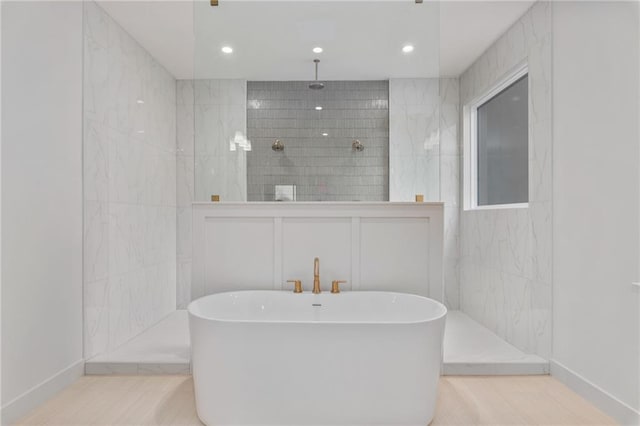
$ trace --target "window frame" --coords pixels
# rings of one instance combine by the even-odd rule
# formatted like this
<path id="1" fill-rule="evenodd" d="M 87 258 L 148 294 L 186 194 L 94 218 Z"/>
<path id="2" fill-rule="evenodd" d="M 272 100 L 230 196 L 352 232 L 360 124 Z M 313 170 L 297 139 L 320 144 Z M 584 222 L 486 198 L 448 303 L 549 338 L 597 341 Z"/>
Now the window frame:
<path id="1" fill-rule="evenodd" d="M 529 74 L 529 64 L 525 62 L 514 68 L 480 95 L 463 106 L 463 156 L 464 160 L 463 169 L 463 210 L 483 210 L 506 209 L 528 208 L 530 202 L 486 205 L 478 205 L 478 139 L 477 112 L 480 107 L 523 77 Z M 527 90 L 530 98 L 531 82 L 529 78 Z M 528 154 L 529 159 L 531 150 L 529 145 Z M 529 199 L 529 190 L 526 198 Z"/>

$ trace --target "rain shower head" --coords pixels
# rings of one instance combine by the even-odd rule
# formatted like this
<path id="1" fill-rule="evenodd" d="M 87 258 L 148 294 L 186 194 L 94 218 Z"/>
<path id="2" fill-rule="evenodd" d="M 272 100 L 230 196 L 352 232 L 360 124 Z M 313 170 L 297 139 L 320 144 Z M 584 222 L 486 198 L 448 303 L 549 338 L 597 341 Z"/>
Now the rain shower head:
<path id="1" fill-rule="evenodd" d="M 315 81 L 311 83 L 308 87 L 313 90 L 319 90 L 324 88 L 324 83 L 318 81 L 318 65 L 320 61 L 319 59 L 314 59 L 315 67 Z"/>

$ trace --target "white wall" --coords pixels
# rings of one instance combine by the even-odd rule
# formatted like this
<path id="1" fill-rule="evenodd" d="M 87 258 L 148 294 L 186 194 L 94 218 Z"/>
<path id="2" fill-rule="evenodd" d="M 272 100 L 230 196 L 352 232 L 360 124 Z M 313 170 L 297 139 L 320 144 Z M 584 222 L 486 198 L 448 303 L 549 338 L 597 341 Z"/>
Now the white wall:
<path id="1" fill-rule="evenodd" d="M 82 373 L 82 219 L 82 4 L 78 2 L 2 2 L 2 29 L 2 217 L 2 400 L 4 421 L 8 422 L 44 400 Z"/>
<path id="2" fill-rule="evenodd" d="M 556 2 L 553 7 L 553 108 L 554 112 L 553 135 L 553 301 L 553 356 L 552 373 L 566 381 L 624 423 L 634 423 L 632 407 L 638 411 L 640 404 L 639 296 L 632 290 L 631 282 L 640 280 L 639 274 L 639 135 L 638 127 L 639 59 L 638 4 L 634 2 L 619 3 L 587 2 Z"/>
<path id="3" fill-rule="evenodd" d="M 174 78 L 145 50 L 93 1 L 85 1 L 84 64 L 84 124 L 84 257 L 85 357 L 89 358 L 118 346 L 155 323 L 176 308 L 176 83 Z"/>
<path id="4" fill-rule="evenodd" d="M 552 282 L 551 271 L 552 196 L 551 179 L 552 164 L 551 145 L 551 7 L 548 1 L 538 1 L 460 76 L 460 103 L 461 109 L 485 93 L 525 61 L 529 67 L 529 208 L 515 208 L 472 210 L 462 210 L 460 220 L 460 306 L 463 311 L 513 345 L 528 353 L 535 353 L 547 359 L 551 353 Z"/>

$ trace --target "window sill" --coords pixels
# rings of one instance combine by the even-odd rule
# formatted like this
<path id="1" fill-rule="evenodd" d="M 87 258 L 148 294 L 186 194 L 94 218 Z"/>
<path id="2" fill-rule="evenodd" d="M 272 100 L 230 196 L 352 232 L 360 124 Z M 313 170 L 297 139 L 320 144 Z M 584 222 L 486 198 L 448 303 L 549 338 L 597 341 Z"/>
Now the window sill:
<path id="1" fill-rule="evenodd" d="M 477 206 L 463 209 L 466 211 L 478 211 L 493 210 L 516 209 L 525 209 L 529 207 L 529 202 L 525 203 L 515 203 L 509 204 L 489 205 Z"/>

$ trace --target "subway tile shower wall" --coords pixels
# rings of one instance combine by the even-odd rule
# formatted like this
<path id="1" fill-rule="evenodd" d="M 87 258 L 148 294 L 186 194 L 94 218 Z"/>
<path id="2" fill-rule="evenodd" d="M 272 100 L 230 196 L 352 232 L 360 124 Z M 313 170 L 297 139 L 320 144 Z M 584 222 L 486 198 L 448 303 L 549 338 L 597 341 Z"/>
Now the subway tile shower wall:
<path id="1" fill-rule="evenodd" d="M 275 185 L 296 185 L 296 201 L 387 201 L 389 196 L 388 176 L 389 172 L 389 90 L 388 81 L 325 81 L 325 88 L 321 90 L 310 90 L 307 82 L 247 82 L 247 128 L 248 138 L 252 143 L 252 150 L 247 157 L 248 201 L 275 201 Z M 276 152 L 270 147 L 277 138 L 285 145 L 284 151 Z M 351 146 L 354 139 L 359 139 L 364 146 L 364 151 L 354 151 Z"/>

